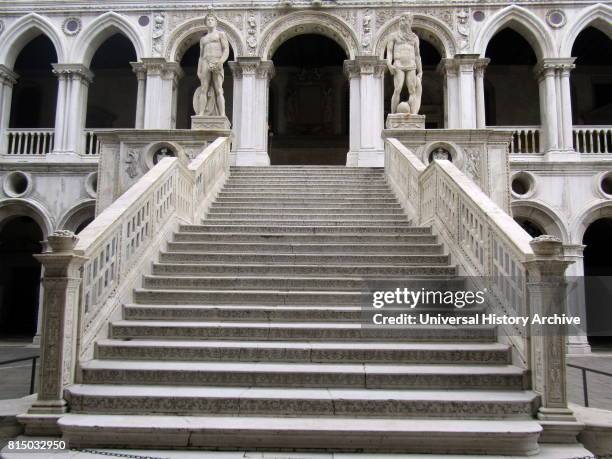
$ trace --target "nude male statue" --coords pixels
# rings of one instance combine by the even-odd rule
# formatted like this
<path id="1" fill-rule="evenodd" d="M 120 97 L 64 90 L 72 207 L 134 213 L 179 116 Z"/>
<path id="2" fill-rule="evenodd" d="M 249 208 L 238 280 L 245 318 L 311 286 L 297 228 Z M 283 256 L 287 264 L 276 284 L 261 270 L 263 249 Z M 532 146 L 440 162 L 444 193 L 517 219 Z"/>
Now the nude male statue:
<path id="1" fill-rule="evenodd" d="M 405 82 L 409 94 L 408 106 L 410 114 L 417 115 L 420 109 L 422 92 L 422 64 L 420 54 L 418 36 L 411 30 L 413 19 L 412 14 L 403 14 L 400 19 L 399 32 L 392 35 L 387 45 L 386 54 L 387 66 L 394 80 L 394 91 L 391 102 L 391 113 L 397 113 L 400 102 L 400 95 Z"/>
<path id="2" fill-rule="evenodd" d="M 200 40 L 200 55 L 198 63 L 197 75 L 200 80 L 201 85 L 196 92 L 194 99 L 194 109 L 197 115 L 210 115 L 225 116 L 225 102 L 223 90 L 224 73 L 223 66 L 229 56 L 229 44 L 225 33 L 216 29 L 218 21 L 216 16 L 212 13 L 208 13 L 205 18 L 205 23 L 209 31 Z M 209 102 L 209 91 L 211 87 L 211 81 L 215 99 L 213 108 L 208 108 Z"/>

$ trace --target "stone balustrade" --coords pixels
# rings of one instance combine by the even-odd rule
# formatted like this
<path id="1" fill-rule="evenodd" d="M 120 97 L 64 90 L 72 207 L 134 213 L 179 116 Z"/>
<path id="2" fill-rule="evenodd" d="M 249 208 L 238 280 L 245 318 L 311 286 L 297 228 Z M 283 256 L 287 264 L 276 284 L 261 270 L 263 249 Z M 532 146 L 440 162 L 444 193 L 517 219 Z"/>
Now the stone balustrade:
<path id="1" fill-rule="evenodd" d="M 53 150 L 54 142 L 54 129 L 38 129 L 34 130 L 18 129 L 12 129 L 7 131 L 7 147 L 6 154 L 10 155 L 21 156 L 25 155 L 30 156 L 42 156 L 48 154 Z"/>
<path id="2" fill-rule="evenodd" d="M 599 154 L 612 153 L 612 126 L 579 125 L 573 127 L 573 144 L 575 152 L 586 154 Z"/>
<path id="3" fill-rule="evenodd" d="M 489 291 L 489 311 L 500 315 L 523 316 L 562 314 L 566 312 L 566 296 L 565 271 L 568 265 L 561 242 L 549 235 L 533 239 L 471 179 L 448 160 L 433 159 L 427 167 L 402 143 L 388 137 L 386 141 L 385 166 L 388 179 L 403 205 L 410 200 L 408 210 L 415 224 L 433 226 L 434 232 L 448 248 L 461 274 L 468 277 L 476 289 Z M 501 325 L 500 338 L 513 346 L 515 363 L 529 370 L 531 376 L 530 387 L 541 395 L 541 404 L 538 416 L 545 428 L 545 441 L 555 441 L 577 435 L 579 426 L 567 408 L 565 370 L 565 341 L 567 334 L 567 326 L 559 326 L 552 332 L 545 333 L 533 326 L 525 328 L 511 325 Z"/>
<path id="4" fill-rule="evenodd" d="M 56 420 L 66 409 L 63 393 L 64 386 L 75 382 L 79 360 L 92 358 L 94 339 L 106 333 L 109 321 L 120 313 L 120 305 L 128 299 L 150 267 L 153 259 L 165 245 L 180 223 L 194 223 L 202 215 L 229 173 L 230 138 L 222 137 L 210 144 L 192 161 L 186 165 L 178 158 L 164 158 L 94 219 L 78 236 L 66 231 L 59 232 L 48 238 L 51 251 L 38 256 L 45 269 L 44 312 L 41 343 L 42 354 L 38 396 L 29 412 L 22 419 L 30 433 L 57 433 Z"/>

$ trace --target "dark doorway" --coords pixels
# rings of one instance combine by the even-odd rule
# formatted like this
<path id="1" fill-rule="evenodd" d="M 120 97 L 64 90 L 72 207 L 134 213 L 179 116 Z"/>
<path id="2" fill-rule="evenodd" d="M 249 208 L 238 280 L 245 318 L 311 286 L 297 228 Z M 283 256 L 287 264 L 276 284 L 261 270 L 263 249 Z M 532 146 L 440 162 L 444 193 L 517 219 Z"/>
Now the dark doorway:
<path id="1" fill-rule="evenodd" d="M 271 165 L 345 165 L 349 145 L 348 140 L 349 124 L 348 120 L 349 100 L 349 88 L 347 79 L 343 72 L 343 62 L 347 57 L 343 49 L 333 40 L 324 36 L 315 34 L 304 34 L 289 39 L 276 50 L 272 59 L 275 67 L 275 75 L 270 84 L 269 117 L 269 144 Z"/>
<path id="2" fill-rule="evenodd" d="M 135 128 L 137 89 L 137 78 L 130 64 L 137 60 L 136 52 L 130 40 L 118 33 L 108 38 L 97 50 L 93 57 L 90 68 L 94 74 L 93 82 L 89 85 L 86 124 L 86 128 Z"/>
<path id="3" fill-rule="evenodd" d="M 44 35 L 39 35 L 28 43 L 18 55 L 14 68 L 19 77 L 13 89 L 9 127 L 17 129 L 54 129 L 58 81 L 56 76 L 52 73 L 52 63 L 57 63 L 57 56 L 52 42 Z"/>
<path id="4" fill-rule="evenodd" d="M 495 34 L 487 46 L 486 55 L 490 62 L 485 71 L 485 89 L 486 125 L 491 126 L 540 126 L 539 89 L 537 81 L 533 74 L 533 69 L 537 62 L 536 54 L 527 40 L 519 33 L 509 28 L 505 28 Z"/>
<path id="5" fill-rule="evenodd" d="M 587 328 L 588 339 L 592 346 L 612 346 L 612 245 L 610 241 L 612 234 L 612 218 L 604 218 L 595 221 L 588 227 L 583 237 L 584 251 L 584 263 L 586 302 Z"/>
<path id="6" fill-rule="evenodd" d="M 0 225 L 0 336 L 16 339 L 24 339 L 31 340 L 36 332 L 41 271 L 41 265 L 32 255 L 41 253 L 43 236 L 41 229 L 35 221 L 29 217 L 20 216 L 12 218 Z"/>

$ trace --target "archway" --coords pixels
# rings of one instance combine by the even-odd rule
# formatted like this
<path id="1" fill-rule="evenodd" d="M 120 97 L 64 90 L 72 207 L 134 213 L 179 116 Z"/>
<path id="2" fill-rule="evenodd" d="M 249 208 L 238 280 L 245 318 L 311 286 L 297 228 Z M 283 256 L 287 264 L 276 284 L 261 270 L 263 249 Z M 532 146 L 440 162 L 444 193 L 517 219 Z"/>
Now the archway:
<path id="1" fill-rule="evenodd" d="M 193 107 L 193 97 L 196 90 L 201 84 L 197 76 L 197 71 L 200 49 L 199 41 L 198 40 L 185 51 L 180 60 L 180 64 L 181 68 L 184 73 L 178 84 L 176 120 L 176 129 L 191 129 L 191 118 L 195 113 Z M 231 123 L 233 120 L 233 78 L 232 73 L 227 63 L 224 66 L 224 75 L 223 90 L 225 97 L 226 115 Z M 230 53 L 228 59 L 229 62 L 234 60 L 234 51 L 230 44 Z"/>
<path id="2" fill-rule="evenodd" d="M 275 75 L 271 82 L 269 113 L 270 156 L 272 165 L 294 164 L 344 165 L 349 147 L 348 138 L 349 86 L 342 67 L 344 60 L 348 58 L 344 50 L 332 39 L 322 35 L 309 33 L 289 38 L 277 48 L 272 57 L 275 69 Z"/>
<path id="3" fill-rule="evenodd" d="M 40 227 L 30 216 L 16 216 L 7 219 L 0 224 L 0 336 L 16 339 L 26 339 L 30 341 L 36 332 L 40 285 L 41 265 L 32 255 L 41 252 L 43 236 L 43 232 Z"/>
<path id="4" fill-rule="evenodd" d="M 575 63 L 576 67 L 570 74 L 572 97 L 572 116 L 574 126 L 593 125 L 608 126 L 612 124 L 612 40 L 605 33 L 594 27 L 587 27 L 578 36 L 572 48 L 572 55 L 576 58 Z M 574 139 L 574 148 L 581 153 L 612 153 L 612 134 L 606 129 L 586 128 L 578 131 Z"/>
<path id="5" fill-rule="evenodd" d="M 135 127 L 137 88 L 137 79 L 129 63 L 137 60 L 136 51 L 131 41 L 120 33 L 116 33 L 105 40 L 99 47 L 93 56 L 90 67 L 95 76 L 88 91 L 86 128 L 131 128 Z"/>
<path id="6" fill-rule="evenodd" d="M 437 46 L 425 39 L 421 35 L 420 30 L 417 30 L 419 36 L 420 52 L 423 69 L 422 88 L 423 86 L 420 114 L 426 115 L 426 129 L 440 129 L 444 127 L 444 99 L 443 78 L 437 71 L 437 67 L 442 58 Z M 390 112 L 391 103 L 391 99 L 394 89 L 393 78 L 388 71 L 385 73 L 384 92 L 385 96 L 384 107 L 384 114 L 385 120 Z M 408 100 L 407 90 L 404 86 L 403 90 L 401 100 Z"/>
<path id="7" fill-rule="evenodd" d="M 57 56 L 54 45 L 46 35 L 39 35 L 27 44 L 18 55 L 15 63 L 14 70 L 19 76 L 13 90 L 9 128 L 14 129 L 53 129 L 55 121 L 58 80 L 52 72 L 52 64 L 57 62 Z M 52 146 L 50 142 L 45 153 L 49 151 Z"/>
<path id="8" fill-rule="evenodd" d="M 587 228 L 583 237 L 584 251 L 585 292 L 586 296 L 587 331 L 590 344 L 594 346 L 603 345 L 612 347 L 612 246 L 609 241 L 612 230 L 612 218 L 601 218 L 591 223 Z"/>
<path id="9" fill-rule="evenodd" d="M 539 89 L 538 84 L 533 75 L 533 68 L 537 62 L 536 53 L 528 41 L 521 34 L 510 28 L 504 28 L 495 34 L 488 44 L 486 50 L 486 56 L 490 61 L 485 73 L 485 89 L 486 122 L 487 126 L 499 126 L 540 125 Z M 520 84 L 520 91 L 507 88 L 515 88 Z"/>
<path id="10" fill-rule="evenodd" d="M 521 217 L 515 217 L 514 220 L 532 237 L 537 237 L 546 234 L 544 230 L 539 224 L 532 220 L 527 218 Z"/>

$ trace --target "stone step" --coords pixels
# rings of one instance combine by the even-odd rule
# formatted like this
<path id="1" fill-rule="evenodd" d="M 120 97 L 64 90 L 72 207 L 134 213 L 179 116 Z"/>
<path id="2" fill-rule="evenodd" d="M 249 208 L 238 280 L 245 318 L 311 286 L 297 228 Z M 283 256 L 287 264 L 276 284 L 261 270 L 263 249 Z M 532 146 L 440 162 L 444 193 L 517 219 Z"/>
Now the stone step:
<path id="1" fill-rule="evenodd" d="M 511 355 L 509 346 L 501 343 L 466 343 L 462 342 L 448 343 L 431 343 L 342 342 L 243 341 L 183 341 L 121 340 L 105 339 L 96 342 L 96 358 L 101 359 L 184 361 L 250 361 L 317 363 L 387 363 L 472 364 L 477 362 L 481 364 L 504 365 L 511 363 Z"/>
<path id="2" fill-rule="evenodd" d="M 389 243 L 410 245 L 419 244 L 437 244 L 437 237 L 433 235 L 407 235 L 390 233 L 386 234 L 382 233 L 373 235 L 353 234 L 310 234 L 306 235 L 302 234 L 280 234 L 276 235 L 264 234 L 222 233 L 209 233 L 189 232 L 183 231 L 174 234 L 174 242 L 214 242 L 237 243 L 259 243 L 263 242 L 284 244 L 291 243 L 298 244 L 329 243 L 351 243 L 355 244 L 376 243 Z"/>
<path id="3" fill-rule="evenodd" d="M 448 365 L 376 364 L 278 363 L 256 362 L 175 362 L 153 361 L 92 360 L 81 363 L 82 382 L 86 384 L 133 384 L 191 386 L 210 385 L 228 387 L 273 387 L 326 388 L 339 387 L 371 389 L 413 389 L 444 390 L 448 389 L 509 390 L 523 390 L 525 375 L 523 369 L 510 365 Z"/>
<path id="4" fill-rule="evenodd" d="M 465 327 L 437 326 L 420 326 L 396 328 L 365 328 L 359 323 L 344 323 L 328 322 L 324 323 L 292 322 L 226 322 L 220 321 L 208 322 L 152 321 L 131 321 L 123 320 L 112 323 L 110 327 L 111 339 L 167 339 L 190 340 L 235 340 L 302 341 L 306 340 L 319 341 L 408 342 L 455 342 L 459 341 L 487 343 L 496 342 L 496 328 L 491 326 Z"/>
<path id="5" fill-rule="evenodd" d="M 272 226 L 263 224 L 259 221 L 257 224 L 247 225 L 231 223 L 227 224 L 220 224 L 218 221 L 213 224 L 206 220 L 203 221 L 206 222 L 199 225 L 180 225 L 180 232 L 215 233 L 240 233 L 274 235 L 299 234 L 316 235 L 330 234 L 341 235 L 367 234 L 370 235 L 389 234 L 391 233 L 399 235 L 428 235 L 432 234 L 430 227 L 416 227 L 406 223 L 397 224 L 399 223 L 380 225 L 364 225 L 322 226 L 318 226 L 310 222 L 306 223 L 301 221 L 298 223 L 291 224 L 286 222 Z"/>
<path id="6" fill-rule="evenodd" d="M 232 186 L 245 186 L 258 187 L 262 186 L 279 187 L 298 187 L 303 189 L 307 188 L 332 187 L 366 188 L 377 187 L 390 191 L 388 183 L 384 177 L 356 178 L 282 178 L 268 177 L 259 179 L 230 177 L 224 184 L 225 187 Z"/>
<path id="7" fill-rule="evenodd" d="M 396 390 L 272 388 L 248 387 L 173 387 L 170 396 L 167 387 L 128 385 L 124 386 L 108 385 L 90 385 L 77 384 L 68 387 L 65 393 L 72 413 L 131 414 L 211 415 L 228 416 L 285 416 L 360 417 L 398 418 L 404 417 L 467 419 L 528 419 L 537 409 L 537 396 L 531 391 L 497 391 L 484 393 L 480 391 Z"/>
<path id="8" fill-rule="evenodd" d="M 283 184 L 276 185 L 263 183 L 259 184 L 248 184 L 244 185 L 229 183 L 223 187 L 220 193 L 222 195 L 229 193 L 243 193 L 247 192 L 257 194 L 267 194 L 274 193 L 279 194 L 300 193 L 315 193 L 319 194 L 324 193 L 338 193 L 347 194 L 351 193 L 360 194 L 390 194 L 390 190 L 387 185 L 353 185 L 349 184 L 327 185 L 312 185 L 306 186 Z"/>
<path id="9" fill-rule="evenodd" d="M 369 279 L 345 277 L 324 277 L 254 276 L 164 276 L 144 275 L 143 280 L 143 289 L 191 290 L 223 290 L 227 289 L 232 290 L 287 291 L 300 291 L 304 290 L 314 292 L 321 291 L 335 293 L 340 292 L 362 292 L 367 293 L 372 287 L 372 283 Z M 422 278 L 396 278 L 392 284 L 415 290 L 438 291 L 443 292 L 460 290 L 465 288 L 464 279 L 439 277 L 434 279 Z M 386 282 L 393 279 L 385 279 Z"/>
<path id="10" fill-rule="evenodd" d="M 236 209 L 240 208 L 253 209 L 288 210 L 294 209 L 307 210 L 350 210 L 361 211 L 401 209 L 400 204 L 394 201 L 375 203 L 364 203 L 357 201 L 348 204 L 342 201 L 336 203 L 330 202 L 310 202 L 302 201 L 297 203 L 287 202 L 281 202 L 274 200 L 259 203 L 238 201 L 222 201 L 217 200 L 211 205 L 211 209 L 223 208 L 228 209 Z"/>
<path id="11" fill-rule="evenodd" d="M 212 226 L 214 224 L 221 225 L 260 226 L 277 227 L 296 226 L 300 225 L 314 227 L 324 227 L 324 226 L 341 228 L 345 227 L 366 226 L 371 226 L 389 229 L 403 226 L 410 227 L 411 223 L 404 217 L 394 217 L 386 216 L 376 219 L 369 220 L 358 218 L 340 218 L 332 219 L 329 215 L 316 220 L 303 218 L 302 214 L 293 218 L 295 219 L 257 218 L 246 217 L 241 219 L 232 214 L 231 218 L 208 218 L 202 222 Z"/>
<path id="12" fill-rule="evenodd" d="M 372 206 L 376 208 L 380 205 L 389 204 L 398 205 L 397 199 L 393 196 L 374 198 L 322 198 L 314 197 L 296 198 L 295 195 L 283 197 L 265 196 L 252 196 L 254 195 L 235 197 L 226 197 L 219 195 L 213 204 L 225 205 L 227 203 L 257 205 L 304 206 L 325 206 L 340 207 L 363 206 Z"/>
<path id="13" fill-rule="evenodd" d="M 226 252 L 220 253 L 161 252 L 159 261 L 163 263 L 218 263 L 237 264 L 241 263 L 260 264 L 292 264 L 301 265 L 306 264 L 335 265 L 342 264 L 355 265 L 360 264 L 364 265 L 381 264 L 398 266 L 435 265 L 448 265 L 450 260 L 449 255 L 435 254 L 386 255 L 368 254 L 359 255 L 333 254 L 266 254 L 262 253 L 246 254 Z"/>
<path id="14" fill-rule="evenodd" d="M 313 214 L 317 215 L 326 214 L 334 215 L 353 214 L 364 214 L 368 215 L 372 214 L 383 215 L 400 215 L 405 219 L 405 215 L 402 209 L 398 206 L 391 208 L 372 207 L 366 208 L 344 207 L 318 208 L 302 208 L 296 207 L 274 208 L 254 206 L 248 207 L 237 207 L 222 205 L 214 205 L 208 210 L 207 215 L 221 214 L 228 215 L 236 214 L 237 215 L 251 215 L 256 216 L 261 214 L 270 215 L 297 215 L 301 214 L 308 215 Z"/>
<path id="15" fill-rule="evenodd" d="M 369 223 L 373 221 L 375 223 L 383 222 L 390 223 L 396 222 L 403 223 L 409 223 L 406 215 L 395 213 L 376 213 L 356 214 L 350 213 L 339 215 L 327 213 L 316 214 L 316 213 L 307 214 L 275 213 L 265 213 L 263 212 L 255 214 L 242 212 L 243 213 L 229 213 L 217 211 L 207 213 L 206 221 L 213 223 L 219 221 L 248 221 L 252 222 L 265 221 L 272 221 L 277 223 L 281 223 L 285 221 L 297 221 L 308 222 L 312 221 L 321 222 L 324 224 L 342 224 L 345 222 L 360 222 Z"/>
<path id="16" fill-rule="evenodd" d="M 374 254 L 378 255 L 391 254 L 440 254 L 444 251 L 442 244 L 416 244 L 370 243 L 297 243 L 263 242 L 254 243 L 248 242 L 168 242 L 167 247 L 168 252 L 211 253 L 269 254 L 273 253 L 286 254 L 340 254 L 344 255 L 359 254 Z"/>
<path id="17" fill-rule="evenodd" d="M 248 321 L 263 322 L 267 321 L 290 322 L 361 322 L 366 319 L 366 314 L 360 306 L 320 306 L 300 305 L 296 306 L 270 305 L 188 305 L 174 304 L 170 305 L 160 304 L 151 305 L 145 304 L 126 304 L 123 310 L 123 316 L 125 320 L 162 320 L 193 321 L 197 322 L 206 321 L 236 321 L 241 322 Z M 415 314 L 424 314 L 451 316 L 465 316 L 472 315 L 478 312 L 483 312 L 482 308 L 466 307 L 460 309 L 447 305 L 429 305 L 425 308 L 421 306 Z M 411 312 L 398 310 L 396 312 Z"/>
<path id="18" fill-rule="evenodd" d="M 391 192 L 387 191 L 374 192 L 364 191 L 323 191 L 319 192 L 314 189 L 311 191 L 306 191 L 303 187 L 295 191 L 250 191 L 246 190 L 236 191 L 221 191 L 218 195 L 219 198 L 230 198 L 234 199 L 251 198 L 259 198 L 279 200 L 285 199 L 300 200 L 306 200 L 317 199 L 332 200 L 336 201 L 346 199 L 353 199 L 358 200 L 367 198 L 378 199 L 389 199 L 394 197 Z"/>
<path id="19" fill-rule="evenodd" d="M 531 420 L 469 420 L 421 419 L 353 418 L 212 416 L 208 417 L 136 415 L 131 416 L 111 415 L 107 416 L 67 414 L 57 421 L 64 438 L 72 447 L 155 448 L 189 449 L 187 448 L 234 450 L 311 450 L 367 453 L 374 452 L 420 453 L 424 451 L 442 454 L 493 454 L 522 456 L 538 454 L 537 442 L 542 429 L 539 423 Z"/>
<path id="20" fill-rule="evenodd" d="M 223 274 L 240 275 L 273 276 L 283 275 L 292 276 L 357 276 L 380 277 L 413 276 L 443 276 L 456 275 L 456 266 L 428 266 L 424 265 L 412 266 L 364 265 L 320 265 L 314 264 L 308 265 L 278 264 L 215 264 L 209 263 L 203 264 L 171 263 L 153 263 L 153 275 L 169 275 L 178 276 Z"/>

